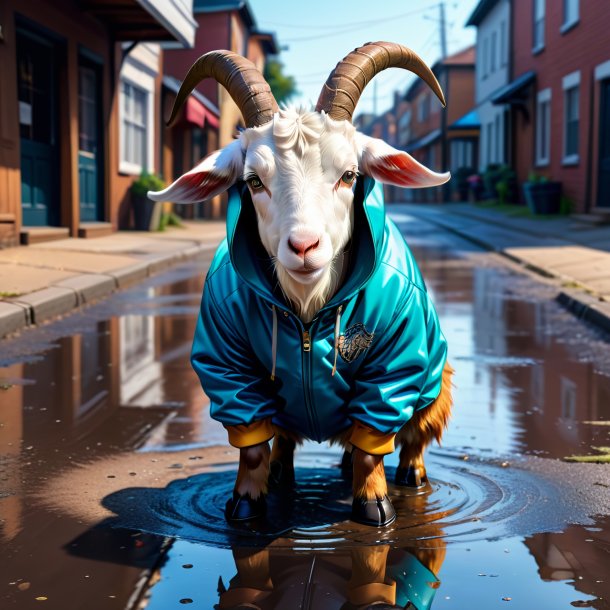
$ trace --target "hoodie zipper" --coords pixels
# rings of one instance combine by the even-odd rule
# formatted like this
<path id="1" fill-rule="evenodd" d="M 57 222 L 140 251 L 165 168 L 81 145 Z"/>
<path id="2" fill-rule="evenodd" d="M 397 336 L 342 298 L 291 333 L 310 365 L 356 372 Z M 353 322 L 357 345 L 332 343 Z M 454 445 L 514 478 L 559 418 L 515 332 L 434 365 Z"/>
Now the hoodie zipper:
<path id="1" fill-rule="evenodd" d="M 320 436 L 313 398 L 311 390 L 312 384 L 312 362 L 311 337 L 313 326 L 306 330 L 300 320 L 298 321 L 302 331 L 302 358 L 303 380 L 304 401 L 311 429 L 314 434 L 314 438 L 319 441 Z"/>

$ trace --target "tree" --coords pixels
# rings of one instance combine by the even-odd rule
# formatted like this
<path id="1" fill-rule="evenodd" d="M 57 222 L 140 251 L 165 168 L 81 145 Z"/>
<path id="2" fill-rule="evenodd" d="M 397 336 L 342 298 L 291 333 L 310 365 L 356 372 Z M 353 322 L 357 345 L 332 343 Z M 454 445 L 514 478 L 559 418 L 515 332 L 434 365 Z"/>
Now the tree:
<path id="1" fill-rule="evenodd" d="M 265 64 L 264 75 L 278 104 L 289 101 L 289 99 L 297 93 L 296 84 L 294 77 L 283 74 L 283 64 L 277 59 L 268 59 Z"/>

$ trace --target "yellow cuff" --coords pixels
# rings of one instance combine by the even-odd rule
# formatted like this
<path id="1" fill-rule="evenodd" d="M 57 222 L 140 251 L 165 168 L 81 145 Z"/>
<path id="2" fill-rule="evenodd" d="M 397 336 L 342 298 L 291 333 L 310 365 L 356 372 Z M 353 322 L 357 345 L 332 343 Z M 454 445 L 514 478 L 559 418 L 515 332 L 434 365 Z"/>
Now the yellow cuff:
<path id="1" fill-rule="evenodd" d="M 393 452 L 395 448 L 394 444 L 395 434 L 384 434 L 355 420 L 352 427 L 352 432 L 349 441 L 351 444 L 367 453 L 375 455 L 385 455 Z"/>
<path id="2" fill-rule="evenodd" d="M 224 426 L 227 430 L 229 443 L 236 448 L 243 448 L 259 444 L 269 440 L 274 436 L 274 430 L 270 418 L 256 421 L 248 425 Z"/>

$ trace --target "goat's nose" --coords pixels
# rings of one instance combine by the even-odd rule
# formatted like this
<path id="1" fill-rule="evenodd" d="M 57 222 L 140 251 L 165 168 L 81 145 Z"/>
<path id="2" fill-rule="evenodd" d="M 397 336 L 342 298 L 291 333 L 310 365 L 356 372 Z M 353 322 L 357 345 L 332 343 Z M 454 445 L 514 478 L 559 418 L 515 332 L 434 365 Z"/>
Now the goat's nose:
<path id="1" fill-rule="evenodd" d="M 288 245 L 291 251 L 300 256 L 304 256 L 310 251 L 316 249 L 319 245 L 319 238 L 310 234 L 300 234 L 292 234 L 288 239 Z"/>

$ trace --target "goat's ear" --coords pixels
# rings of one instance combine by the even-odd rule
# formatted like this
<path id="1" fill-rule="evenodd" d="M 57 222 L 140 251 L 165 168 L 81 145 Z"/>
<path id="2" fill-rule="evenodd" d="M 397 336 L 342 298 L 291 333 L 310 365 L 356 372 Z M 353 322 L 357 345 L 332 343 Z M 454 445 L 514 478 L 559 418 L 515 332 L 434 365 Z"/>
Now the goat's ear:
<path id="1" fill-rule="evenodd" d="M 165 189 L 157 192 L 149 191 L 146 196 L 155 201 L 169 201 L 177 203 L 196 203 L 212 197 L 223 192 L 235 183 L 243 169 L 243 160 L 240 140 L 236 140 L 225 147 L 209 155 L 191 170 L 180 177 Z"/>
<path id="2" fill-rule="evenodd" d="M 357 142 L 359 157 L 359 164 L 362 172 L 383 183 L 402 187 L 419 188 L 436 186 L 446 183 L 451 177 L 449 172 L 437 173 L 422 165 L 406 152 L 395 149 L 382 140 L 366 136 L 362 134 L 357 134 Z"/>

